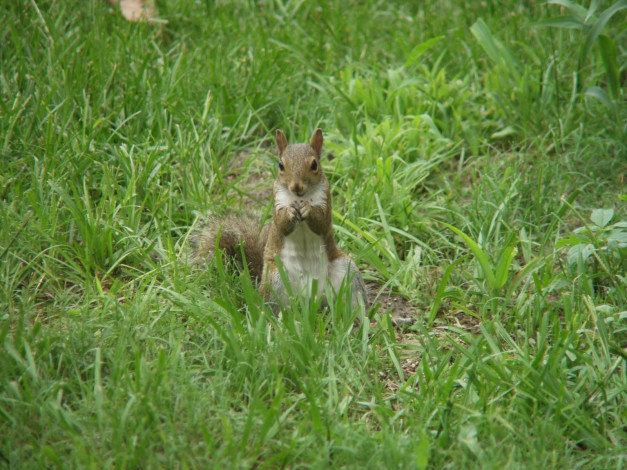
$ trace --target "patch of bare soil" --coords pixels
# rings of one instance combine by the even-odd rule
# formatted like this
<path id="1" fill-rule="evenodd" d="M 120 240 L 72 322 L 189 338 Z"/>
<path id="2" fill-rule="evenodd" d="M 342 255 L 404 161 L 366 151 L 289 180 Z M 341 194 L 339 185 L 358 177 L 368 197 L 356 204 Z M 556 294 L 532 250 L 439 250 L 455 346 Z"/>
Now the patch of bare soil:
<path id="1" fill-rule="evenodd" d="M 424 322 L 423 313 L 401 296 L 387 293 L 382 293 L 377 300 L 381 303 L 379 314 L 388 313 L 396 327 L 396 342 L 398 346 L 400 373 L 396 366 L 391 365 L 389 369 L 380 373 L 379 379 L 385 384 L 385 388 L 393 394 L 397 392 L 403 382 L 410 380 L 420 372 L 424 348 L 429 341 L 435 339 L 439 349 L 448 350 L 453 348 L 452 342 L 467 344 L 469 334 L 473 336 L 479 334 L 481 320 L 476 316 L 470 315 L 465 311 L 452 309 L 444 302 L 432 327 L 417 328 L 410 326 L 417 322 Z M 380 287 L 377 283 L 369 283 L 369 295 L 372 303 Z M 413 390 L 417 392 L 420 384 L 416 379 Z"/>
<path id="2" fill-rule="evenodd" d="M 395 326 L 411 325 L 416 321 L 417 315 L 417 308 L 400 295 L 382 291 L 381 286 L 375 282 L 367 281 L 366 284 L 370 304 L 374 307 L 380 304 L 378 311 L 379 315 L 388 314 Z"/>

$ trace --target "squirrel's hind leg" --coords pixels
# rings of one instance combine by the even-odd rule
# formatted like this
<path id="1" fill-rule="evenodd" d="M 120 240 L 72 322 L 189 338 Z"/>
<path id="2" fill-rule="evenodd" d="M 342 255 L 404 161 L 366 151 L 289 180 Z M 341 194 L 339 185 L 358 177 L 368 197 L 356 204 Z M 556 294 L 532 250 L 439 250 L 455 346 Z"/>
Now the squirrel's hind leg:
<path id="1" fill-rule="evenodd" d="M 259 286 L 259 292 L 263 300 L 271 309 L 274 315 L 278 316 L 281 310 L 288 302 L 286 290 L 275 262 L 269 262 L 264 268 L 261 282 Z"/>
<path id="2" fill-rule="evenodd" d="M 369 308 L 367 292 L 365 284 L 358 268 L 354 262 L 349 257 L 345 256 L 336 259 L 329 264 L 329 280 L 334 291 L 337 293 L 346 279 L 350 280 L 351 292 L 351 304 L 354 309 L 363 304 L 366 315 Z"/>

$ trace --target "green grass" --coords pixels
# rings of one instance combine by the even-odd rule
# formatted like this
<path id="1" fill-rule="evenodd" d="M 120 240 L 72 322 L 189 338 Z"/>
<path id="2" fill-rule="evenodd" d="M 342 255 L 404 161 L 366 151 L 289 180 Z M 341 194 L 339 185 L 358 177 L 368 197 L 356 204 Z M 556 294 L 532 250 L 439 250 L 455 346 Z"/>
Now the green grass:
<path id="1" fill-rule="evenodd" d="M 163 23 L 132 25 L 103 2 L 15 0 L 0 5 L 0 467 L 13 468 L 345 468 L 624 468 L 627 464 L 627 222 L 625 186 L 627 114 L 620 78 L 625 76 L 625 2 L 594 2 L 580 7 L 566 2 L 361 2 L 227 2 L 157 1 Z M 198 213 L 245 207 L 247 174 L 232 171 L 231 160 L 242 152 L 274 172 L 273 159 L 266 149 L 278 127 L 293 140 L 307 141 L 317 125 L 324 129 L 326 147 L 336 158 L 324 164 L 333 186 L 335 221 L 340 244 L 355 257 L 368 279 L 378 281 L 416 306 L 417 325 L 400 333 L 382 315 L 352 331 L 354 316 L 342 295 L 326 314 L 317 314 L 315 302 L 297 304 L 278 321 L 263 307 L 249 276 L 218 264 L 203 272 L 176 261 Z"/>

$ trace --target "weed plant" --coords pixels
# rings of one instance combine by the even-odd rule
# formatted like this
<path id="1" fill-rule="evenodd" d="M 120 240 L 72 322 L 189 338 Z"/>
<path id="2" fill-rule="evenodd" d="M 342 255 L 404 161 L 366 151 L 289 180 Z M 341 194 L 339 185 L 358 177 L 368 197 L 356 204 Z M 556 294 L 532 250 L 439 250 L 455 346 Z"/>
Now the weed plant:
<path id="1" fill-rule="evenodd" d="M 160 17 L 152 23 L 129 23 L 106 2 L 11 0 L 0 4 L 0 464 L 10 468 L 625 468 L 627 451 L 627 268 L 625 57 L 625 2 L 424 2 L 157 1 Z M 269 201 L 254 195 L 248 183 L 254 162 L 270 175 L 259 184 L 269 190 L 275 173 L 272 134 L 280 127 L 295 141 L 305 141 L 317 126 L 324 129 L 338 238 L 370 280 L 408 301 L 417 320 L 413 327 L 397 330 L 378 306 L 355 330 L 347 291 L 323 314 L 316 302 L 297 302 L 277 319 L 262 304 L 249 275 L 217 259 L 205 269 L 193 269 L 178 260 L 199 214 L 253 207 L 266 214 Z M 236 155 L 244 159 L 243 171 L 232 166 Z"/>

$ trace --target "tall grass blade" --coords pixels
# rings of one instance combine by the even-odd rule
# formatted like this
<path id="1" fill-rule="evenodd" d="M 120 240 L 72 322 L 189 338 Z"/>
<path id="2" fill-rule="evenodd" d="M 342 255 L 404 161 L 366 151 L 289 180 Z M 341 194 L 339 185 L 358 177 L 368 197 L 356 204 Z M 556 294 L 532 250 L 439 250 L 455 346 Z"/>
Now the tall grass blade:
<path id="1" fill-rule="evenodd" d="M 494 272 L 493 272 L 490 260 L 483 250 L 479 246 L 478 244 L 462 231 L 451 225 L 443 222 L 444 225 L 463 239 L 466 244 L 470 249 L 479 263 L 481 267 L 489 289 L 492 290 L 496 284 L 496 280 Z"/>
<path id="2" fill-rule="evenodd" d="M 495 282 L 494 289 L 499 290 L 506 284 L 508 277 L 508 273 L 511 266 L 513 260 L 517 253 L 516 243 L 508 245 L 503 250 L 499 256 L 499 259 L 496 267 L 495 278 Z"/>
<path id="3" fill-rule="evenodd" d="M 585 41 L 581 48 L 579 60 L 579 69 L 580 71 L 594 43 L 611 18 L 619 11 L 627 8 L 627 0 L 619 0 L 608 8 L 601 14 L 588 33 Z"/>
<path id="4" fill-rule="evenodd" d="M 437 36 L 437 37 L 430 39 L 419 44 L 415 46 L 409 54 L 405 62 L 405 67 L 409 67 L 413 65 L 421 56 L 435 45 L 443 40 L 446 36 Z"/>
<path id="5" fill-rule="evenodd" d="M 449 265 L 445 271 L 441 279 L 429 314 L 428 321 L 428 325 L 432 326 L 439 311 L 439 308 L 443 299 L 444 299 L 446 289 L 448 284 L 448 280 L 455 267 L 462 263 L 466 259 L 463 257 L 459 258 Z"/>
<path id="6" fill-rule="evenodd" d="M 612 39 L 605 35 L 601 34 L 599 37 L 599 44 L 601 55 L 605 68 L 608 81 L 608 87 L 610 91 L 610 95 L 613 101 L 618 101 L 620 98 L 620 69 L 617 58 L 617 48 L 615 43 Z"/>

